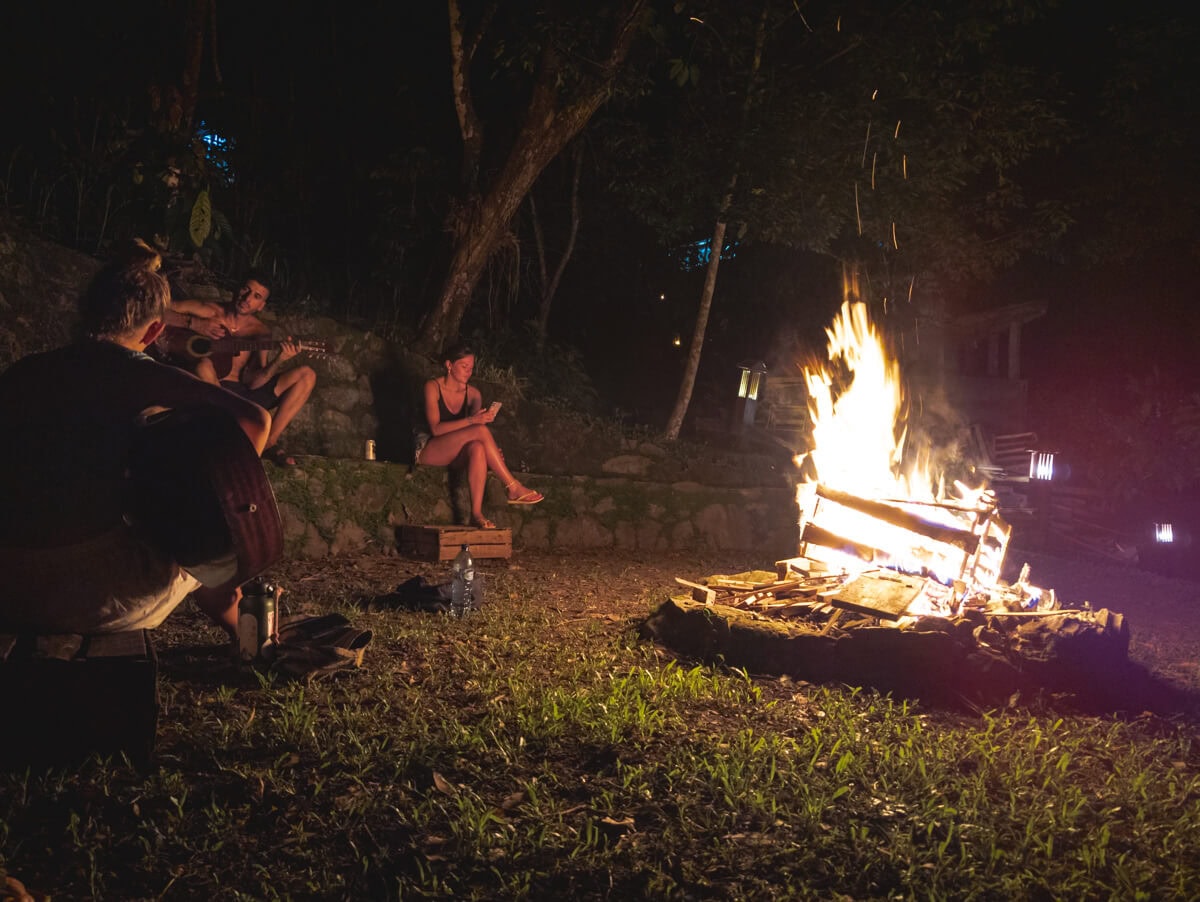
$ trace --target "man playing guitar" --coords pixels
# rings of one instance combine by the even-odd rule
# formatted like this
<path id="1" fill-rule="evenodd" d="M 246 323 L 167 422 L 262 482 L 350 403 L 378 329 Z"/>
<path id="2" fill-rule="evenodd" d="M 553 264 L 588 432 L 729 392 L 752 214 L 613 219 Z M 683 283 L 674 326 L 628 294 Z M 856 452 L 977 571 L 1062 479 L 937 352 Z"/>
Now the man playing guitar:
<path id="1" fill-rule="evenodd" d="M 85 634 L 154 628 L 190 593 L 206 613 L 232 636 L 237 635 L 236 574 L 208 580 L 203 589 L 194 575 L 182 569 L 173 549 L 161 548 L 154 524 L 128 516 L 146 490 L 131 478 L 130 459 L 150 426 L 137 426 L 138 421 L 166 409 L 179 416 L 190 410 L 209 410 L 225 416 L 233 433 L 232 450 L 244 452 L 262 480 L 263 504 L 274 502 L 256 456 L 267 440 L 271 418 L 262 408 L 147 357 L 144 351 L 160 335 L 169 289 L 165 279 L 146 265 L 110 264 L 97 275 L 82 298 L 80 318 L 84 339 L 64 348 L 25 357 L 0 374 L 0 421 L 5 423 L 5 439 L 0 445 L 0 493 L 6 510 L 0 525 L 0 631 Z"/>
<path id="2" fill-rule="evenodd" d="M 240 351 L 227 357 L 211 356 L 195 362 L 194 373 L 205 381 L 222 386 L 272 412 L 272 424 L 263 458 L 281 466 L 295 466 L 296 462 L 280 445 L 281 435 L 309 398 L 316 384 L 316 373 L 310 366 L 299 366 L 283 369 L 283 364 L 300 353 L 300 345 L 289 338 L 280 342 L 279 351 L 271 361 L 266 349 Z M 256 271 L 249 273 L 231 301 L 225 304 L 197 299 L 173 300 L 169 303 L 168 324 L 182 326 L 209 338 L 264 339 L 270 337 L 270 330 L 257 316 L 264 308 L 271 291 L 269 276 Z"/>

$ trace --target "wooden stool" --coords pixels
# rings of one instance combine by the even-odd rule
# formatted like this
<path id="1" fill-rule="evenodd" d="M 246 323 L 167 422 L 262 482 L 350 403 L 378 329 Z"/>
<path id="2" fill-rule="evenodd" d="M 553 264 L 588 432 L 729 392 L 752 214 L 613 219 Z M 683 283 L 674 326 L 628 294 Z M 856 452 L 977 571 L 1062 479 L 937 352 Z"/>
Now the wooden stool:
<path id="1" fill-rule="evenodd" d="M 158 712 L 157 681 L 158 661 L 147 630 L 89 636 L 67 635 L 0 635 L 0 723 L 4 724 L 5 737 L 0 743 L 0 766 L 7 768 L 75 763 L 93 753 L 110 754 L 125 752 L 136 765 L 149 763 L 155 747 Z"/>
<path id="2" fill-rule="evenodd" d="M 401 553 L 417 559 L 443 561 L 453 560 L 463 544 L 469 545 L 473 559 L 499 558 L 508 559 L 512 554 L 512 537 L 510 529 L 481 529 L 476 527 L 437 525 L 404 525 L 398 529 L 398 546 Z"/>

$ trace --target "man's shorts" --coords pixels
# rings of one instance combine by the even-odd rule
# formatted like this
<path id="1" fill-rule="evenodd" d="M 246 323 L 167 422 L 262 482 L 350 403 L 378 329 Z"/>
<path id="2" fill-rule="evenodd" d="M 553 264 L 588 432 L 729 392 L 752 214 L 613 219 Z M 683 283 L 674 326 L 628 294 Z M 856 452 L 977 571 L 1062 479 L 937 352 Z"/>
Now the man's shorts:
<path id="1" fill-rule="evenodd" d="M 191 592 L 200 586 L 198 580 L 135 537 L 127 527 L 117 527 L 100 536 L 68 546 L 34 549 L 0 547 L 0 629 L 49 633 L 90 634 L 154 628 Z"/>
<path id="2" fill-rule="evenodd" d="M 239 381 L 221 381 L 220 386 L 248 400 L 269 411 L 273 409 L 279 405 L 280 400 L 275 391 L 279 376 L 276 375 L 263 385 L 256 389 L 251 389 Z"/>

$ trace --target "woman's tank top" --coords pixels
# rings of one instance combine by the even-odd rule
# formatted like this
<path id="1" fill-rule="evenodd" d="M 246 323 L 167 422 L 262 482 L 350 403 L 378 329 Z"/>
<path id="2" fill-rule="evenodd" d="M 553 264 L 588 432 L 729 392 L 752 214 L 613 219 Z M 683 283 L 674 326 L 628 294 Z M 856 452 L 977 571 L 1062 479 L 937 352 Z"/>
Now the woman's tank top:
<path id="1" fill-rule="evenodd" d="M 469 410 L 468 399 L 465 394 L 463 402 L 458 412 L 451 412 L 445 403 L 442 394 L 442 388 L 439 381 L 438 386 L 438 401 L 440 420 L 443 422 L 448 422 L 465 419 L 469 416 Z"/>

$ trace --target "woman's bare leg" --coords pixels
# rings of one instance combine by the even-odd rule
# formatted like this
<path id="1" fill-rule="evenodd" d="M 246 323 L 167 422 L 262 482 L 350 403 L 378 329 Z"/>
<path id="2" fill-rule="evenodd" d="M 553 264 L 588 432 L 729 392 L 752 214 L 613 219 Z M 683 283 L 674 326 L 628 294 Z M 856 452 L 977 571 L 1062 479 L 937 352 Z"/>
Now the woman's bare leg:
<path id="1" fill-rule="evenodd" d="M 488 473 L 488 462 L 486 450 L 482 442 L 474 441 L 467 444 L 461 452 L 466 458 L 466 466 L 473 521 L 476 525 L 483 525 L 485 518 L 483 514 L 482 507 Z"/>
<path id="2" fill-rule="evenodd" d="M 509 501 L 527 504 L 536 503 L 542 500 L 541 494 L 530 490 L 520 483 L 507 467 L 503 455 L 486 425 L 475 425 L 451 433 L 431 438 L 422 451 L 418 463 L 435 466 L 448 466 L 457 462 L 463 465 L 470 465 L 470 460 L 464 456 L 464 450 L 474 445 L 480 446 L 486 467 L 482 468 L 477 490 L 474 480 L 476 472 L 468 468 L 468 479 L 472 495 L 473 515 L 478 518 L 482 517 L 481 507 L 487 470 L 493 472 L 501 481 Z"/>
<path id="3" fill-rule="evenodd" d="M 458 459 L 464 447 L 472 443 L 478 443 L 483 449 L 487 469 L 496 474 L 506 488 L 513 485 L 516 481 L 513 475 L 506 466 L 503 456 L 490 430 L 484 425 L 476 425 L 464 429 L 431 438 L 421 453 L 419 463 L 434 466 L 447 466 Z"/>

